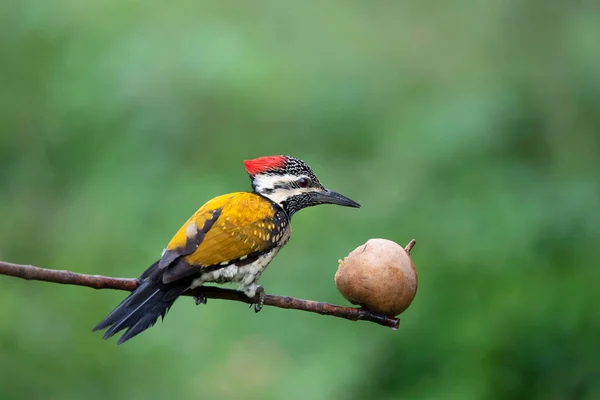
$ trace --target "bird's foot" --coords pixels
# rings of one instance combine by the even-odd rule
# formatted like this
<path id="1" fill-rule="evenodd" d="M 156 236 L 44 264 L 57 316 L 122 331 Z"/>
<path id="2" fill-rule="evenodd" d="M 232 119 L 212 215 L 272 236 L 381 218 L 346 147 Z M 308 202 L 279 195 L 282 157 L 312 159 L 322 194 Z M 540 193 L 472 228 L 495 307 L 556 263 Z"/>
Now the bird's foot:
<path id="1" fill-rule="evenodd" d="M 263 287 L 262 286 L 258 286 L 256 291 L 259 297 L 259 300 L 257 304 L 256 303 L 254 308 L 256 313 L 258 313 L 263 308 L 265 297 L 265 291 Z"/>
<path id="2" fill-rule="evenodd" d="M 197 295 L 199 296 L 195 296 L 193 297 L 196 305 L 205 304 L 207 303 L 207 297 L 202 294 Z"/>
<path id="3" fill-rule="evenodd" d="M 253 303 L 248 306 L 251 307 L 254 305 L 254 309 L 257 314 L 263 308 L 265 297 L 265 291 L 262 286 L 254 284 L 244 288 L 244 293 L 250 298 L 254 298 L 257 294 L 259 298 L 257 303 Z"/>

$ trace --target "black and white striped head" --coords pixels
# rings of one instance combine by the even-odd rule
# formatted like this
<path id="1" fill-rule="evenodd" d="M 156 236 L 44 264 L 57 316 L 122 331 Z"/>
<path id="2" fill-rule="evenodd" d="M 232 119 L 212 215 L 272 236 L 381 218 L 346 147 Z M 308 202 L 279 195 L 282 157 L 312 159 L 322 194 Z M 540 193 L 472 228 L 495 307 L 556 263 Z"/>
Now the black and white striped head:
<path id="1" fill-rule="evenodd" d="M 288 156 L 268 156 L 244 161 L 246 169 L 251 179 L 254 192 L 268 198 L 282 207 L 290 217 L 300 209 L 321 204 L 333 204 L 351 207 L 361 207 L 358 203 L 340 194 L 325 188 L 320 182 L 309 166 L 302 160 Z"/>

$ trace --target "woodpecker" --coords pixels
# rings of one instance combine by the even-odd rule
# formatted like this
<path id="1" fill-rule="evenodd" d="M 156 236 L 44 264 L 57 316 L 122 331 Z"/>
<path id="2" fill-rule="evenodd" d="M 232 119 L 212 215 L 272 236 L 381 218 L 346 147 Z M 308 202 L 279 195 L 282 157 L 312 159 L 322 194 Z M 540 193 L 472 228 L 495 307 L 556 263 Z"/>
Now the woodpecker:
<path id="1" fill-rule="evenodd" d="M 264 300 L 264 288 L 256 283 L 263 271 L 289 239 L 291 234 L 290 220 L 295 213 L 304 208 L 321 204 L 331 204 L 360 208 L 358 203 L 336 192 L 326 189 L 304 161 L 290 156 L 268 156 L 244 161 L 245 168 L 251 180 L 252 192 L 238 192 L 222 195 L 212 199 L 199 208 L 177 232 L 164 250 L 160 259 L 151 265 L 138 279 L 138 287 L 95 327 L 93 331 L 106 329 L 103 338 L 108 339 L 122 330 L 126 330 L 116 343 L 121 344 L 153 326 L 160 317 L 164 317 L 177 298 L 188 290 L 209 283 L 237 283 L 245 295 L 252 299 L 258 292 L 260 301 L 255 306 L 255 312 L 261 311 Z M 206 301 L 206 299 L 197 299 L 197 303 Z"/>

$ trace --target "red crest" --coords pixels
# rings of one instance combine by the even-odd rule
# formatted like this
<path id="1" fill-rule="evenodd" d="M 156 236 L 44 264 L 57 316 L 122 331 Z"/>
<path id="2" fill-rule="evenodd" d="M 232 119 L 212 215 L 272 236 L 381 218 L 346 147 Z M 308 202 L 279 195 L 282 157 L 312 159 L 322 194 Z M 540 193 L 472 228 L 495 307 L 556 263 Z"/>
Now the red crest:
<path id="1" fill-rule="evenodd" d="M 245 160 L 244 163 L 247 172 L 252 176 L 265 172 L 268 170 L 273 169 L 281 168 L 285 166 L 287 160 L 287 156 L 267 156 L 249 160 Z"/>

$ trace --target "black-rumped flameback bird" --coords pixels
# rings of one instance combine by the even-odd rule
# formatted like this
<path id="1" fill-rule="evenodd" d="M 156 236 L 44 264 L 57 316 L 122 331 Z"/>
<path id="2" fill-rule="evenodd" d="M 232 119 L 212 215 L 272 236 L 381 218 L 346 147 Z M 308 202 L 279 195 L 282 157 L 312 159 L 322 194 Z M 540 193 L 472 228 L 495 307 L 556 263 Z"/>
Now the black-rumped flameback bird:
<path id="1" fill-rule="evenodd" d="M 264 289 L 256 283 L 263 271 L 289 239 L 291 234 L 290 219 L 298 211 L 304 208 L 324 204 L 333 204 L 351 207 L 361 207 L 358 203 L 323 186 L 308 165 L 300 159 L 287 156 L 269 156 L 243 162 L 252 182 L 252 192 L 237 192 L 216 197 L 206 203 L 180 228 L 164 250 L 160 259 L 150 266 L 140 277 L 138 287 L 93 329 L 96 330 L 107 329 L 103 338 L 109 338 L 121 331 L 127 330 L 118 340 L 119 344 L 132 338 L 155 324 L 159 317 L 164 317 L 177 298 L 188 290 L 210 282 L 219 284 L 233 282 L 251 299 L 259 293 L 259 301 L 254 309 L 259 311 L 264 300 Z"/>

